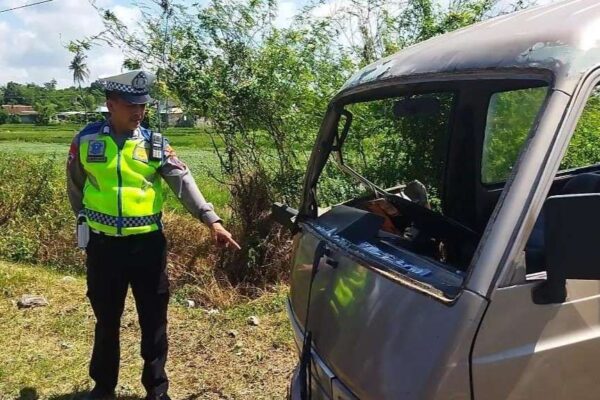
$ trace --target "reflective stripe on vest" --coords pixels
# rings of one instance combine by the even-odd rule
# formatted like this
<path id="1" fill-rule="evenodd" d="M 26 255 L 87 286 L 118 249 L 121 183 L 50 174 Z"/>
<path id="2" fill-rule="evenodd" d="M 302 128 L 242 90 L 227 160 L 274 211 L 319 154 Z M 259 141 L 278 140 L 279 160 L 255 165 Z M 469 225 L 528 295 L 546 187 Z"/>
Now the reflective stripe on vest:
<path id="1" fill-rule="evenodd" d="M 139 133 L 126 140 L 121 150 L 108 133 L 101 131 L 95 134 L 84 135 L 80 137 L 80 159 L 87 176 L 83 192 L 83 202 L 89 226 L 93 229 L 110 235 L 123 236 L 151 232 L 161 228 L 160 218 L 163 202 L 163 194 L 159 169 L 162 160 L 154 160 L 150 157 L 152 144 Z"/>
<path id="2" fill-rule="evenodd" d="M 161 218 L 161 213 L 152 215 L 136 217 L 122 217 L 121 219 L 123 227 L 138 227 L 155 224 L 160 224 Z M 119 218 L 91 210 L 84 209 L 84 214 L 89 221 L 97 222 L 101 224 L 114 227 L 118 227 Z"/>

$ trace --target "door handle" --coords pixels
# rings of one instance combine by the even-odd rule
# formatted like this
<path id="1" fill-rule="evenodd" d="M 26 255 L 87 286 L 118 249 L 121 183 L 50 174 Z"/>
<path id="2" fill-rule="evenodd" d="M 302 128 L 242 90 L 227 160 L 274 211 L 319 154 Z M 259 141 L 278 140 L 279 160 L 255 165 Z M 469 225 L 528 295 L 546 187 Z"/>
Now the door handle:
<path id="1" fill-rule="evenodd" d="M 326 247 L 324 253 L 323 257 L 325 258 L 325 264 L 335 269 L 338 265 L 338 261 L 333 258 L 333 256 L 334 252 L 328 247 Z"/>
<path id="2" fill-rule="evenodd" d="M 338 261 L 330 257 L 325 257 L 325 263 L 333 268 L 337 268 L 338 264 Z"/>

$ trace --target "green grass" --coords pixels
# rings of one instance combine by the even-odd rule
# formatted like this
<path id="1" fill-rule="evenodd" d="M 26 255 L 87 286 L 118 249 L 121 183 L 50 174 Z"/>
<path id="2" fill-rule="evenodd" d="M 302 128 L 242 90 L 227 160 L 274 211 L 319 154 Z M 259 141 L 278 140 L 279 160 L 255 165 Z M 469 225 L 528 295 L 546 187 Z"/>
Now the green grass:
<path id="1" fill-rule="evenodd" d="M 45 126 L 38 126 L 30 124 L 5 124 L 0 126 L 0 142 L 5 141 L 10 141 L 63 144 L 69 144 L 76 133 L 82 129 L 82 125 L 70 124 L 65 124 Z M 174 147 L 191 147 L 206 150 L 213 150 L 213 145 L 210 136 L 204 128 L 187 128 L 169 127 L 163 132 Z M 220 145 L 221 141 L 216 141 Z"/>
<path id="2" fill-rule="evenodd" d="M 43 268 L 0 261 L 0 349 L 0 399 L 47 399 L 62 400 L 78 398 L 92 385 L 86 373 L 93 339 L 94 316 L 85 295 L 85 280 L 81 275 L 66 279 L 58 272 Z M 286 289 L 282 287 L 274 293 L 266 294 L 256 300 L 224 309 L 214 316 L 199 308 L 185 308 L 175 301 L 184 297 L 175 293 L 172 297 L 169 314 L 170 353 L 167 368 L 170 378 L 173 398 L 226 399 L 284 399 L 289 375 L 295 361 L 295 350 L 284 308 Z M 139 330 L 133 301 L 129 295 L 122 321 L 122 346 L 120 383 L 117 391 L 122 398 L 139 399 L 144 394 L 140 383 L 141 363 L 139 355 Z M 24 294 L 44 295 L 50 304 L 46 307 L 20 310 L 14 304 Z M 246 321 L 251 314 L 260 317 L 260 326 L 249 326 Z M 234 338 L 227 333 L 232 329 L 238 332 Z"/>
<path id="3" fill-rule="evenodd" d="M 227 189 L 218 181 L 221 176 L 219 161 L 208 134 L 197 128 L 167 128 L 166 135 L 178 155 L 189 167 L 201 191 L 207 200 L 216 207 L 217 211 L 226 209 L 230 199 Z M 76 125 L 63 124 L 43 127 L 29 124 L 6 124 L 0 126 L 0 154 L 9 155 L 32 154 L 46 157 L 55 154 L 59 159 L 66 158 L 71 140 L 80 127 Z M 167 189 L 167 209 L 184 212 L 184 208 Z"/>

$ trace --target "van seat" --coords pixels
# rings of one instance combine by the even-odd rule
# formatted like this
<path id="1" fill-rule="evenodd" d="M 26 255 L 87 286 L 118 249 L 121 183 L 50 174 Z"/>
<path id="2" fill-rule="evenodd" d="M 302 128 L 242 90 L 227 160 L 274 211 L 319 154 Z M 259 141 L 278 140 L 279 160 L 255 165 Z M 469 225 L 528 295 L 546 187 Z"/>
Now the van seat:
<path id="1" fill-rule="evenodd" d="M 545 260 L 544 228 L 545 220 L 545 215 L 543 207 L 534 226 L 529 239 L 525 248 L 526 268 L 527 274 L 543 271 L 546 269 Z M 600 193 L 600 175 L 593 173 L 583 173 L 572 178 L 566 183 L 562 189 L 560 194 L 564 195 L 569 194 Z"/>

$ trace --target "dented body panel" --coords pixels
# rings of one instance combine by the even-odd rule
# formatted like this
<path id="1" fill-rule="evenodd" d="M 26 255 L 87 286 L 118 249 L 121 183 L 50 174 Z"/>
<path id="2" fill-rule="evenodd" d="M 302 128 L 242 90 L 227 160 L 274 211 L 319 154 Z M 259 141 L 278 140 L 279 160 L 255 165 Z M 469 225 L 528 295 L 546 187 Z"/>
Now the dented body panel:
<path id="1" fill-rule="evenodd" d="M 370 83 L 415 76 L 461 72 L 509 69 L 546 69 L 556 78 L 553 88 L 572 94 L 583 75 L 596 65 L 600 56 L 600 3 L 594 0 L 577 0 L 557 3 L 549 6 L 534 7 L 518 13 L 494 18 L 417 44 L 365 67 L 346 82 L 339 95 L 353 88 Z"/>
<path id="2" fill-rule="evenodd" d="M 382 274 L 373 271 L 367 264 L 342 254 L 335 269 L 329 266 L 322 260 L 313 287 L 309 325 L 313 333 L 314 351 L 332 371 L 335 377 L 345 384 L 359 399 L 470 399 L 469 360 L 469 348 L 486 305 L 485 299 L 466 290 L 454 303 L 437 301 L 403 283 L 399 283 Z M 296 253 L 291 281 L 290 307 L 294 324 L 299 325 L 304 323 L 308 289 L 314 252 L 320 240 L 326 240 L 317 231 L 305 226 L 297 240 L 304 244 Z"/>

